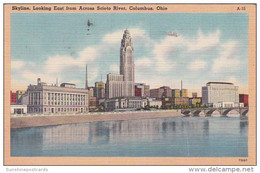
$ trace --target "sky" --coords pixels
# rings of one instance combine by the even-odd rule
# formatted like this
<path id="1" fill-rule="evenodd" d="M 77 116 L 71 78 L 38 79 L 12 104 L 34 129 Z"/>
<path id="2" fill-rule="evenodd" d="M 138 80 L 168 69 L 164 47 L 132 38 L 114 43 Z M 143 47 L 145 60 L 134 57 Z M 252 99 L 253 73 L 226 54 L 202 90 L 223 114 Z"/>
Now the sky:
<path id="1" fill-rule="evenodd" d="M 80 88 L 85 87 L 85 65 L 88 64 L 88 73 L 89 85 L 93 86 L 96 81 L 101 81 L 106 82 L 107 73 L 119 74 L 120 52 L 120 44 L 124 30 L 128 29 L 131 35 L 134 49 L 135 75 L 135 82 L 148 83 L 152 89 L 162 86 L 169 86 L 173 88 L 180 88 L 181 79 L 183 83 L 183 88 L 189 89 L 190 93 L 194 91 L 200 93 L 201 89 L 207 82 L 214 81 L 232 82 L 239 87 L 239 93 L 247 93 L 248 87 L 248 14 L 224 13 L 156 13 L 152 14 L 142 13 L 137 14 L 123 13 L 84 13 L 70 14 L 12 13 L 11 18 L 11 90 L 25 90 L 29 84 L 35 84 L 39 76 L 44 83 L 55 84 L 57 78 L 59 83 L 67 82 L 74 83 Z M 166 33 L 175 31 L 179 37 L 170 36 Z M 93 26 L 87 27 L 88 19 L 92 22 Z"/>

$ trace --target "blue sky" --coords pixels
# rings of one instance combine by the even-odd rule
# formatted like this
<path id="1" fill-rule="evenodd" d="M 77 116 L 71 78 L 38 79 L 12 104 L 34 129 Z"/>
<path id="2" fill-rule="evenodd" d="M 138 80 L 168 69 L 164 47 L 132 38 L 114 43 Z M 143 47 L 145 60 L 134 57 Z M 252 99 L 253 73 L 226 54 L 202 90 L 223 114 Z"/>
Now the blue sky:
<path id="1" fill-rule="evenodd" d="M 120 43 L 124 29 L 128 29 L 133 39 L 135 66 L 135 72 L 136 82 L 142 82 L 150 84 L 151 88 L 167 85 L 176 88 L 180 88 L 180 80 L 183 80 L 184 86 L 192 91 L 198 90 L 209 81 L 224 81 L 233 82 L 240 87 L 241 92 L 247 92 L 248 72 L 248 14 L 220 13 L 217 14 L 213 13 L 174 13 L 148 14 L 144 13 L 136 14 L 115 14 L 111 13 L 105 14 L 96 13 L 90 14 L 29 14 L 15 13 L 11 15 L 11 67 L 12 89 L 26 89 L 27 85 L 36 83 L 37 77 L 50 84 L 56 82 L 56 77 L 60 82 L 73 82 L 79 87 L 84 87 L 85 69 L 85 64 L 88 63 L 89 73 L 89 84 L 93 85 L 95 81 L 100 81 L 101 74 L 105 83 L 107 73 L 119 73 L 119 57 Z M 173 37 L 166 34 L 170 31 L 178 33 L 179 37 Z M 88 32 L 87 20 L 90 20 L 93 24 Z"/>

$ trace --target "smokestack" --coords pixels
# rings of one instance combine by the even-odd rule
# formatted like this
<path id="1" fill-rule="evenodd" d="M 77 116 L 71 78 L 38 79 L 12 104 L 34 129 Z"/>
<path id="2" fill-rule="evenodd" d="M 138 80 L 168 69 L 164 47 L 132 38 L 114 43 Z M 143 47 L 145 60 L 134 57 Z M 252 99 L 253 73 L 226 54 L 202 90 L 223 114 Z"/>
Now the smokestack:
<path id="1" fill-rule="evenodd" d="M 85 83 L 85 89 L 88 89 L 88 78 L 87 67 L 87 63 L 86 65 L 86 70 Z"/>
<path id="2" fill-rule="evenodd" d="M 182 79 L 181 82 L 181 88 L 180 95 L 182 98 Z"/>

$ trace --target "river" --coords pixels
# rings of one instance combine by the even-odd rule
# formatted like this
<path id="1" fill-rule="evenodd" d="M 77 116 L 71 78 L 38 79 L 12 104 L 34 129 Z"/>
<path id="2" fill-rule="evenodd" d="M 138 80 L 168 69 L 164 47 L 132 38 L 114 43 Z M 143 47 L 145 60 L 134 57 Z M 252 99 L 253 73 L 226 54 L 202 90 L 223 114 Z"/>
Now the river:
<path id="1" fill-rule="evenodd" d="M 248 121 L 239 118 L 219 117 L 175 117 L 173 118 L 141 119 L 137 120 L 118 121 L 98 122 L 75 124 L 28 128 L 11 130 L 11 156 L 64 156 L 87 157 L 114 157 L 118 156 L 123 157 L 211 157 L 248 157 Z"/>

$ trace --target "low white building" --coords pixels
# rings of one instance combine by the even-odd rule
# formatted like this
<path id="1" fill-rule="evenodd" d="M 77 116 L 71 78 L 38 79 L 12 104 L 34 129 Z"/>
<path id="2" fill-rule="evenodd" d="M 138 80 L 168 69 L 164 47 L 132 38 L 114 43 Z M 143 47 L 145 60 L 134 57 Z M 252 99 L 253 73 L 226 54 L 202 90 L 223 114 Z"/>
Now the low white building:
<path id="1" fill-rule="evenodd" d="M 147 105 L 150 107 L 156 107 L 160 108 L 162 105 L 162 101 L 161 100 L 157 100 L 150 98 L 148 99 L 147 100 Z"/>
<path id="2" fill-rule="evenodd" d="M 112 111 L 118 109 L 139 109 L 145 107 L 147 104 L 147 100 L 139 97 L 120 97 L 122 98 L 117 98 L 107 99 L 105 102 L 105 107 L 106 111 Z"/>
<path id="3" fill-rule="evenodd" d="M 240 103 L 236 102 L 237 103 L 233 102 L 221 102 L 213 104 L 213 107 L 218 108 L 223 108 L 238 107 L 244 107 L 244 103 Z"/>
<path id="4" fill-rule="evenodd" d="M 27 114 L 27 105 L 13 104 L 11 104 L 11 114 Z"/>

